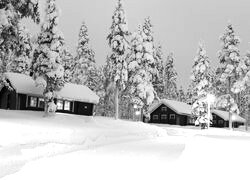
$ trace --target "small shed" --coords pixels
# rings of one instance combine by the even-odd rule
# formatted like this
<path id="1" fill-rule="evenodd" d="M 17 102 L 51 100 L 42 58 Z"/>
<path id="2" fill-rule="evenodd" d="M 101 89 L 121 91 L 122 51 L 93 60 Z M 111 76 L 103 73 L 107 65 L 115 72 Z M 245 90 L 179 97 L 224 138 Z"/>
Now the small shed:
<path id="1" fill-rule="evenodd" d="M 23 74 L 15 73 L 5 73 L 4 76 L 6 80 L 10 85 L 11 89 L 6 86 L 0 87 L 0 109 L 24 110 L 28 110 L 43 111 L 44 107 L 43 90 L 35 85 L 35 81 L 29 76 Z M 94 105 L 99 102 L 99 97 L 91 90 L 87 86 L 74 84 L 70 83 L 66 83 L 62 89 L 56 93 L 56 97 L 55 102 L 57 105 L 57 112 L 76 114 L 83 115 L 92 116 L 94 111 Z"/>
<path id="2" fill-rule="evenodd" d="M 149 109 L 150 118 L 149 123 L 169 124 L 176 125 L 192 125 L 194 124 L 194 120 L 191 117 L 191 106 L 183 102 L 176 101 L 172 100 L 163 99 L 158 102 L 152 105 Z"/>
<path id="3" fill-rule="evenodd" d="M 213 110 L 212 112 L 213 118 L 213 122 L 211 126 L 214 127 L 229 127 L 229 112 L 220 110 Z M 236 114 L 233 114 L 234 118 L 232 118 L 233 127 L 236 128 L 241 125 L 245 125 L 243 124 L 247 121 L 245 119 L 240 116 Z"/>

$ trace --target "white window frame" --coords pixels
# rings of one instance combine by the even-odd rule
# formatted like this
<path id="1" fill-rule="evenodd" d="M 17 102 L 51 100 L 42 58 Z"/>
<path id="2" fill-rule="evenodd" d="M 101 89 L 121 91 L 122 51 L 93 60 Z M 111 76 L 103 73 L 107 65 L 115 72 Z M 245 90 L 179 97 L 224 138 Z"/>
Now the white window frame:
<path id="1" fill-rule="evenodd" d="M 167 112 L 167 107 L 165 106 L 164 105 L 161 109 L 161 111 L 166 112 Z"/>
<path id="2" fill-rule="evenodd" d="M 68 111 L 70 111 L 71 106 L 71 102 L 69 101 L 64 101 L 64 103 L 63 110 Z M 66 109 L 66 103 L 68 103 L 69 106 L 67 106 L 69 109 Z"/>
<path id="3" fill-rule="evenodd" d="M 158 120 L 159 118 L 159 116 L 157 115 L 153 115 L 153 120 Z"/>
<path id="4" fill-rule="evenodd" d="M 176 115 L 174 114 L 170 114 L 169 117 L 169 119 L 174 120 L 176 119 Z"/>
<path id="5" fill-rule="evenodd" d="M 57 100 L 57 105 L 56 103 L 57 107 L 57 110 L 64 110 L 64 101 L 62 100 Z M 60 104 L 61 102 L 60 106 L 58 105 L 60 101 Z"/>
<path id="6" fill-rule="evenodd" d="M 29 105 L 31 107 L 37 107 L 38 101 L 37 102 L 37 97 L 33 96 L 30 96 L 30 100 Z M 33 106 L 32 104 L 33 100 L 32 102 L 32 99 L 35 100 L 35 104 Z"/>
<path id="7" fill-rule="evenodd" d="M 166 114 L 162 114 L 161 116 L 161 120 L 167 120 L 167 115 Z M 166 118 L 163 118 L 164 117 Z"/>

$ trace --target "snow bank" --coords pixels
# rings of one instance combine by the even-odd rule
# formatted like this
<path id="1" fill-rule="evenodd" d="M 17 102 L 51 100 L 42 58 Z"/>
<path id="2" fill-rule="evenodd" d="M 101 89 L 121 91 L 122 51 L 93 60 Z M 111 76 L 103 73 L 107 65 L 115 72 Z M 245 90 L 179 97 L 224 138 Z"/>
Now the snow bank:
<path id="1" fill-rule="evenodd" d="M 139 122 L 131 122 L 102 117 L 92 117 L 76 115 L 64 114 L 59 113 L 52 117 L 47 118 L 43 117 L 43 112 L 22 111 L 18 111 L 0 110 L 1 117 L 0 118 L 0 146 L 7 146 L 15 144 L 33 144 L 37 143 L 41 144 L 46 143 L 80 144 L 84 144 L 87 139 L 92 141 L 96 141 L 101 138 L 112 139 L 131 136 L 136 137 L 149 137 L 160 136 L 164 134 L 164 131 L 159 128 L 146 124 Z"/>
<path id="2" fill-rule="evenodd" d="M 1 157 L 0 166 L 0 178 L 16 171 L 28 162 L 39 158 L 52 156 L 78 150 L 92 148 L 109 144 L 125 142 L 147 139 L 162 136 L 166 136 L 165 130 L 139 122 L 133 122 L 110 119 L 112 118 L 82 116 L 78 115 L 62 114 L 59 113 L 52 117 L 47 118 L 43 117 L 43 112 L 23 111 L 0 110 L 0 159 Z"/>
<path id="3" fill-rule="evenodd" d="M 187 141 L 185 149 L 179 159 L 177 160 L 178 168 L 183 169 L 181 174 L 176 173 L 175 179 L 191 179 L 196 180 L 202 179 L 206 180 L 217 179 L 248 179 L 250 178 L 248 165 L 250 161 L 249 153 L 250 149 L 249 138 L 244 138 L 240 137 L 236 138 L 211 138 L 198 136 L 189 139 L 189 141 Z"/>

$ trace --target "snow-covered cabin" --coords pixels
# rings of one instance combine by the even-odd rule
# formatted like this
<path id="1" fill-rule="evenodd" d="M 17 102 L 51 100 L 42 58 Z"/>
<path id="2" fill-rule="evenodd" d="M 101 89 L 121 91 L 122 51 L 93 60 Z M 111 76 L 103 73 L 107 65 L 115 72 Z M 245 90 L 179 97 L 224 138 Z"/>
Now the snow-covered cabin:
<path id="1" fill-rule="evenodd" d="M 158 102 L 154 103 L 149 109 L 150 117 L 149 123 L 171 124 L 174 125 L 194 125 L 195 120 L 192 116 L 192 106 L 186 103 L 172 100 L 163 99 Z M 229 113 L 226 111 L 218 110 L 214 109 L 213 111 L 212 109 L 213 120 L 212 127 L 228 127 L 229 125 Z M 245 119 L 236 114 L 234 114 L 234 118 L 232 119 L 234 128 L 240 126 L 238 125 L 242 125 L 246 122 Z"/>
<path id="2" fill-rule="evenodd" d="M 214 127 L 229 127 L 229 112 L 220 110 L 213 110 L 212 112 L 213 118 L 213 122 L 211 126 Z M 246 123 L 246 120 L 240 116 L 236 114 L 233 114 L 232 123 L 233 121 L 233 127 L 237 127 L 236 128 L 240 125 L 244 125 L 242 124 Z"/>
<path id="3" fill-rule="evenodd" d="M 194 124 L 194 120 L 191 117 L 191 106 L 185 103 L 177 101 L 171 100 L 163 99 L 158 102 L 152 105 L 149 109 L 150 119 L 149 123 L 171 124 L 176 125 L 190 125 Z"/>
<path id="4" fill-rule="evenodd" d="M 35 81 L 29 76 L 23 74 L 15 73 L 5 73 L 4 75 L 7 81 L 10 85 L 12 90 L 6 86 L 0 87 L 0 109 L 25 110 L 31 110 L 42 111 L 44 108 L 43 90 L 35 85 Z M 85 115 L 89 116 L 93 115 L 94 109 L 94 105 L 99 102 L 99 97 L 92 91 L 86 86 L 69 83 L 66 83 L 62 89 L 56 93 L 56 97 L 55 102 L 57 105 L 57 112 L 69 113 L 74 114 Z"/>

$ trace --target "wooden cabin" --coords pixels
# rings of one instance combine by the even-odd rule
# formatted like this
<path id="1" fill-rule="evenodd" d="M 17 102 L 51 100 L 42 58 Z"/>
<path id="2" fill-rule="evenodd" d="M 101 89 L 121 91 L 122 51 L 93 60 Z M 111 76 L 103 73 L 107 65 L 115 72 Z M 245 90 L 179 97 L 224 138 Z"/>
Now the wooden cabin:
<path id="1" fill-rule="evenodd" d="M 217 110 L 213 110 L 212 113 L 213 119 L 213 123 L 212 121 L 211 127 L 217 127 L 221 128 L 225 127 L 229 127 L 229 113 L 227 111 Z M 245 119 L 240 116 L 236 114 L 233 114 L 234 118 L 232 118 L 232 124 L 234 128 L 236 128 L 240 126 L 241 125 L 245 125 L 243 124 L 247 121 Z"/>
<path id="2" fill-rule="evenodd" d="M 158 102 L 153 104 L 149 109 L 150 117 L 149 123 L 167 124 L 176 125 L 183 125 L 181 126 L 190 125 L 194 125 L 195 123 L 195 117 L 192 117 L 192 114 L 191 105 L 181 102 L 172 100 L 168 100 L 164 99 Z M 212 110 L 213 121 L 211 125 L 211 127 L 219 127 L 217 128 L 229 127 L 229 113 L 226 111 L 219 110 L 213 109 L 215 110 Z M 243 125 L 246 121 L 245 119 L 235 114 L 234 113 L 234 118 L 232 119 L 233 123 L 233 127 L 237 128 L 238 126 Z"/>
<path id="3" fill-rule="evenodd" d="M 0 87 L 0 109 L 22 110 L 26 110 L 43 111 L 44 109 L 43 89 L 40 88 L 35 85 L 35 81 L 29 76 L 23 74 L 15 73 L 5 73 L 4 76 L 6 80 L 9 85 L 9 88 L 7 85 Z M 76 114 L 81 115 L 92 116 L 94 112 L 94 105 L 99 102 L 99 97 L 92 91 L 86 86 L 69 83 L 66 83 L 60 91 L 56 92 L 56 96 L 55 103 L 57 106 L 57 112 Z"/>
<path id="4" fill-rule="evenodd" d="M 183 125 L 181 126 L 188 125 L 194 125 L 194 121 L 191 117 L 191 106 L 185 103 L 172 100 L 163 99 L 161 100 L 150 107 L 149 110 L 150 118 L 149 123 L 167 124 L 176 125 Z"/>

